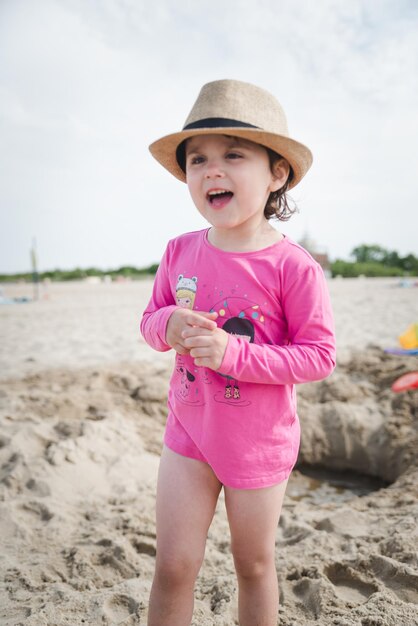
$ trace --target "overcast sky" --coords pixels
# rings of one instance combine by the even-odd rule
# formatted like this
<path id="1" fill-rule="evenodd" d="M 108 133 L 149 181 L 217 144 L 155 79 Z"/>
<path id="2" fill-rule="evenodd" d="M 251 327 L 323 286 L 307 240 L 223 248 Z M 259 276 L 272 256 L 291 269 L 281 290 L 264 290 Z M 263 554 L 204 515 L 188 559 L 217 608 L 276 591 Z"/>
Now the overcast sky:
<path id="1" fill-rule="evenodd" d="M 274 93 L 286 111 L 291 135 L 312 148 L 315 165 L 291 194 L 301 212 L 279 228 L 296 241 L 307 234 L 333 257 L 347 258 L 352 248 L 361 243 L 376 243 L 404 254 L 418 252 L 418 2 L 401 0 L 152 0 L 0 0 L 0 272 L 27 271 L 30 267 L 29 247 L 36 236 L 40 270 L 94 266 L 105 269 L 127 265 L 144 266 L 160 260 L 167 240 L 183 232 L 206 226 L 189 199 L 187 188 L 158 165 L 149 154 L 147 145 L 160 136 L 180 129 L 203 83 L 231 77 L 254 83 Z"/>

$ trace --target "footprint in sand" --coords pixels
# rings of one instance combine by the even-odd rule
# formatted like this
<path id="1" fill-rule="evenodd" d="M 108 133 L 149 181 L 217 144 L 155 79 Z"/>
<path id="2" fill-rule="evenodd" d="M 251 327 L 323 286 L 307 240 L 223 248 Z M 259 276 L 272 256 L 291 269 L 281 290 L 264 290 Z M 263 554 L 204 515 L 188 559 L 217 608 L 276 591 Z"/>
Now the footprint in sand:
<path id="1" fill-rule="evenodd" d="M 36 501 L 31 501 L 24 503 L 21 507 L 21 509 L 26 512 L 32 514 L 39 519 L 44 522 L 49 522 L 53 518 L 54 514 L 43 504 Z"/>
<path id="2" fill-rule="evenodd" d="M 21 454 L 17 453 L 12 453 L 8 459 L 0 468 L 0 482 L 5 484 L 8 487 L 12 486 L 14 477 L 14 472 L 19 466 L 22 462 L 23 458 Z"/>
<path id="3" fill-rule="evenodd" d="M 66 438 L 74 439 L 78 438 L 84 434 L 84 425 L 82 422 L 68 421 L 59 421 L 54 427 L 54 429 L 59 436 L 63 439 L 68 439 Z"/>
<path id="4" fill-rule="evenodd" d="M 10 444 L 10 438 L 7 437 L 3 435 L 0 435 L 0 449 L 5 447 Z"/>
<path id="5" fill-rule="evenodd" d="M 402 601 L 404 602 L 418 604 L 418 575 L 409 567 L 385 556 L 373 556 L 371 560 L 371 567 L 376 577 Z"/>
<path id="6" fill-rule="evenodd" d="M 342 600 L 351 604 L 362 604 L 374 593 L 378 591 L 378 587 L 370 582 L 364 581 L 354 569 L 342 563 L 334 563 L 325 570 L 325 574 L 334 586 L 336 595 Z"/>
<path id="7" fill-rule="evenodd" d="M 306 524 L 304 525 L 298 524 L 294 524 L 294 525 L 283 528 L 282 533 L 282 538 L 280 541 L 280 545 L 289 546 L 298 543 L 309 536 L 313 533 L 313 529 Z"/>
<path id="8" fill-rule="evenodd" d="M 131 597 L 123 594 L 117 594 L 106 600 L 103 606 L 103 617 L 108 620 L 108 623 L 114 625 L 140 624 L 139 616 L 140 608 L 141 608 L 139 603 Z"/>
<path id="9" fill-rule="evenodd" d="M 102 548 L 92 559 L 92 562 L 95 566 L 102 567 L 112 575 L 119 574 L 122 578 L 126 579 L 135 577 L 138 574 L 135 566 L 128 558 L 125 551 L 121 546 L 117 545 L 110 539 L 103 539 L 96 542 L 96 544 Z"/>
<path id="10" fill-rule="evenodd" d="M 45 497 L 51 495 L 51 490 L 47 483 L 42 481 L 38 481 L 32 478 L 27 481 L 25 485 L 27 489 L 31 491 L 33 495 L 41 497 Z"/>
<path id="11" fill-rule="evenodd" d="M 298 599 L 297 605 L 301 605 L 304 613 L 317 619 L 320 615 L 322 611 L 322 607 L 321 598 L 323 594 L 323 582 L 319 579 L 313 580 L 305 577 L 304 579 L 300 580 L 293 586 L 292 591 Z"/>
<path id="12" fill-rule="evenodd" d="M 132 538 L 130 541 L 132 545 L 138 554 L 145 554 L 154 557 L 156 556 L 156 548 L 155 544 L 148 541 L 144 541 L 140 539 L 136 538 Z"/>

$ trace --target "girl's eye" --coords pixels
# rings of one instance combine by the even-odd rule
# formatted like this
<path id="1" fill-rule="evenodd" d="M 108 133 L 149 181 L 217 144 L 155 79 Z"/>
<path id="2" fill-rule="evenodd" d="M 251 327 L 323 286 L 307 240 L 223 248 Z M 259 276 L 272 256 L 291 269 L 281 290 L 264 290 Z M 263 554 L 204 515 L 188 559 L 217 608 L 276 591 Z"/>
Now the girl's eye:
<path id="1" fill-rule="evenodd" d="M 203 163 L 204 159 L 202 156 L 195 156 L 190 158 L 189 163 L 191 165 L 197 165 Z"/>
<path id="2" fill-rule="evenodd" d="M 231 159 L 238 159 L 242 158 L 242 155 L 239 154 L 234 152 L 229 152 L 226 156 L 226 158 Z"/>

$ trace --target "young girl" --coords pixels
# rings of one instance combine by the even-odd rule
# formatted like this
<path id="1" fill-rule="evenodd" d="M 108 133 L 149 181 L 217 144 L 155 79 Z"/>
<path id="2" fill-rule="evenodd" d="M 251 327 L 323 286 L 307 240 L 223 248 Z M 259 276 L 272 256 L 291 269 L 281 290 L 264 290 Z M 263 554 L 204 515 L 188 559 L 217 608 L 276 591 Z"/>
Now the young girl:
<path id="1" fill-rule="evenodd" d="M 152 297 L 142 319 L 141 330 L 146 341 L 157 351 L 173 349 L 178 353 L 169 388 L 168 415 L 157 488 L 157 547 L 156 568 L 149 605 L 148 626 L 188 626 L 192 620 L 194 584 L 202 563 L 207 534 L 222 487 L 231 533 L 231 545 L 239 586 L 239 622 L 241 626 L 276 626 L 278 613 L 278 589 L 275 565 L 275 538 L 287 481 L 298 455 L 300 435 L 294 384 L 326 378 L 335 367 L 335 345 L 332 314 L 326 284 L 321 268 L 304 249 L 272 227 L 269 218 L 287 219 L 291 213 L 285 192 L 299 182 L 311 165 L 312 156 L 307 147 L 289 137 L 283 109 L 271 94 L 255 86 L 235 80 L 220 80 L 204 85 L 182 131 L 162 138 L 150 146 L 151 153 L 168 171 L 187 184 L 195 206 L 211 226 L 207 229 L 182 235 L 169 242 L 155 279 Z"/>

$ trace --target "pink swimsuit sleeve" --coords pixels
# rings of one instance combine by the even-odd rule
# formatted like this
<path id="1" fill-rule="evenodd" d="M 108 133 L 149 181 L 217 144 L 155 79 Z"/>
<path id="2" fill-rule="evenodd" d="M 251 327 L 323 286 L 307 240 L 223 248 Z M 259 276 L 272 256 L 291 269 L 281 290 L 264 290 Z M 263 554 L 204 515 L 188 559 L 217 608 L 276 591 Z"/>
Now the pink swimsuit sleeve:
<path id="1" fill-rule="evenodd" d="M 276 345 L 260 345 L 249 343 L 244 339 L 230 335 L 223 360 L 218 372 L 244 382 L 271 384 L 293 384 L 319 380 L 327 377 L 335 369 L 336 353 L 333 316 L 326 282 L 321 268 L 315 265 L 309 267 L 289 284 L 284 284 L 282 296 L 284 311 L 287 320 L 289 344 L 280 346 Z"/>
<path id="2" fill-rule="evenodd" d="M 154 349 L 161 352 L 170 350 L 171 348 L 166 341 L 166 330 L 169 318 L 177 307 L 173 300 L 173 296 L 170 287 L 167 270 L 169 259 L 169 245 L 164 254 L 158 269 L 154 282 L 152 295 L 149 303 L 143 314 L 140 326 L 141 332 L 146 342 Z"/>

